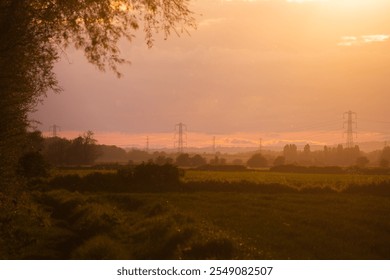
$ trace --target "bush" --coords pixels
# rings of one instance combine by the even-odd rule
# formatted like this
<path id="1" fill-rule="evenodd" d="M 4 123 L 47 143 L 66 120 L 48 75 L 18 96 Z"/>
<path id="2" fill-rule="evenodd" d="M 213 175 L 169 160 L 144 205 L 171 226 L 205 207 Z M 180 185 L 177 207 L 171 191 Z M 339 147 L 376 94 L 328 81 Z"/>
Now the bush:
<path id="1" fill-rule="evenodd" d="M 57 188 L 66 189 L 72 191 L 80 190 L 82 183 L 82 178 L 78 175 L 68 175 L 64 176 L 57 176 L 50 180 L 49 183 L 49 187 L 53 189 L 59 189 Z"/>
<path id="2" fill-rule="evenodd" d="M 155 191 L 172 190 L 177 189 L 180 182 L 180 172 L 179 168 L 171 164 L 159 165 L 150 163 L 138 165 L 134 168 L 133 177 L 134 183 L 142 190 Z"/>
<path id="3" fill-rule="evenodd" d="M 267 160 L 262 154 L 258 153 L 256 154 L 255 154 L 250 158 L 248 159 L 247 164 L 249 167 L 256 168 L 267 167 Z"/>
<path id="4" fill-rule="evenodd" d="M 93 237 L 85 242 L 75 250 L 72 254 L 72 259 L 87 260 L 121 260 L 130 259 L 129 254 L 125 248 L 119 243 L 107 236 L 103 235 L 100 235 Z"/>
<path id="5" fill-rule="evenodd" d="M 29 179 L 32 178 L 43 177 L 47 177 L 48 175 L 48 165 L 41 154 L 38 152 L 32 152 L 25 154 L 19 159 L 18 166 L 18 173 L 19 175 Z"/>
<path id="6" fill-rule="evenodd" d="M 185 257 L 188 259 L 224 259 L 224 260 L 233 258 L 235 254 L 235 249 L 234 245 L 232 241 L 226 238 L 219 239 L 213 239 L 208 241 L 204 243 L 198 243 L 193 245 L 190 250 L 185 252 Z"/>
<path id="7" fill-rule="evenodd" d="M 353 184 L 347 187 L 344 191 L 345 193 L 354 194 L 378 195 L 381 196 L 390 196 L 390 183 L 389 181 L 387 182 L 375 183 L 364 185 Z"/>

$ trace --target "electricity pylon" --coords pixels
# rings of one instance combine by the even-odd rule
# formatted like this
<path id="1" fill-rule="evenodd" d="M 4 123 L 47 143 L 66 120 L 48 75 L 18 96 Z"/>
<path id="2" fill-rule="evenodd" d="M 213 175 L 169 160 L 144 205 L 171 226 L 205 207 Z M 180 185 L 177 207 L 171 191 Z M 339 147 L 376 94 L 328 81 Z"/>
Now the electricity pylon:
<path id="1" fill-rule="evenodd" d="M 353 113 L 351 110 L 347 112 L 346 111 L 343 115 L 344 120 L 346 115 L 347 115 L 347 119 L 348 120 L 344 121 L 343 128 L 345 128 L 345 124 L 347 124 L 347 127 L 345 132 L 347 135 L 346 149 L 347 148 L 353 148 L 354 146 L 354 133 L 356 138 L 357 137 L 357 133 L 358 132 L 354 131 L 354 127 L 357 128 L 357 115 L 354 111 Z"/>
<path id="2" fill-rule="evenodd" d="M 58 136 L 57 132 L 60 131 L 60 127 L 59 126 L 54 124 L 53 126 L 50 126 L 50 130 L 52 131 L 52 136 L 53 138 Z"/>
<path id="3" fill-rule="evenodd" d="M 184 147 L 187 143 L 187 127 L 186 125 L 182 123 L 179 123 L 175 125 L 174 146 L 176 147 L 177 144 L 178 151 L 179 153 L 183 153 Z"/>

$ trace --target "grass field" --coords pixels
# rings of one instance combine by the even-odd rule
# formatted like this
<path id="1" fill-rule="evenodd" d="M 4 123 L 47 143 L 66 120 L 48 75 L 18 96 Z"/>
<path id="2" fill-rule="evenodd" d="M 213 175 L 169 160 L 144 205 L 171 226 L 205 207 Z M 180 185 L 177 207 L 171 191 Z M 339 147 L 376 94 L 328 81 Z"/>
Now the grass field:
<path id="1" fill-rule="evenodd" d="M 349 174 L 304 174 L 261 172 L 250 172 L 192 171 L 188 170 L 181 179 L 183 184 L 179 189 L 160 191 L 128 191 L 114 192 L 109 187 L 94 191 L 95 183 L 86 191 L 79 187 L 50 189 L 51 184 L 42 189 L 36 188 L 17 204 L 0 196 L 0 200 L 10 211 L 0 213 L 1 228 L 0 243 L 0 257 L 7 259 L 370 259 L 390 259 L 390 185 L 388 176 L 380 176 Z M 331 188 L 339 191 L 312 192 L 289 191 L 290 188 L 299 189 Z M 60 175 L 77 174 L 88 178 L 90 171 L 60 170 Z M 261 191 L 262 186 L 278 188 L 276 192 Z M 355 192 L 346 192 L 352 185 L 360 186 Z M 259 191 L 250 189 L 256 186 L 242 181 L 258 184 Z M 96 181 L 75 180 L 77 184 Z M 99 177 L 99 182 L 105 184 L 104 177 Z"/>
<path id="2" fill-rule="evenodd" d="M 233 236 L 237 236 L 247 250 L 245 253 L 248 258 L 273 259 L 390 259 L 390 198 L 332 194 L 328 195 L 318 194 L 314 195 L 290 194 L 283 195 L 241 194 L 233 193 L 220 195 L 211 193 L 200 193 L 191 195 L 183 195 L 176 197 L 172 203 L 184 212 L 210 222 L 215 226 Z"/>
<path id="3" fill-rule="evenodd" d="M 390 259 L 390 197 L 369 196 L 342 194 L 286 194 L 220 193 L 209 192 L 187 193 L 103 194 L 83 194 L 61 190 L 56 190 L 45 193 L 35 193 L 36 198 L 50 215 L 45 225 L 38 228 L 29 228 L 36 236 L 36 241 L 25 246 L 20 257 L 26 259 L 275 259 Z"/>
<path id="4" fill-rule="evenodd" d="M 116 173 L 116 170 L 112 169 L 105 170 L 103 169 L 83 168 L 85 169 L 78 168 L 80 169 L 74 169 L 70 168 L 68 169 L 52 169 L 50 173 L 50 177 L 54 178 L 54 177 L 58 176 L 77 175 L 81 177 L 87 176 L 87 175 L 95 173 L 101 173 L 105 174 L 110 173 Z"/>
<path id="5" fill-rule="evenodd" d="M 386 182 L 390 182 L 390 175 L 376 175 L 354 174 L 314 174 L 292 173 L 285 173 L 261 171 L 242 171 L 234 172 L 212 171 L 187 170 L 183 179 L 184 182 L 220 181 L 232 182 L 249 181 L 247 182 L 271 184 L 272 183 L 279 184 L 295 188 L 329 188 L 337 190 L 342 190 L 351 185 L 365 185 Z"/>
<path id="6" fill-rule="evenodd" d="M 245 181 L 258 184 L 279 184 L 298 189 L 305 188 L 330 188 L 339 191 L 344 189 L 351 185 L 366 185 L 387 182 L 390 184 L 390 175 L 378 175 L 356 174 L 315 174 L 293 173 L 287 173 L 263 171 L 236 171 L 232 172 L 226 171 L 212 171 L 190 170 L 185 170 L 184 177 L 180 179 L 185 183 L 192 182 L 238 182 Z M 51 173 L 52 177 L 58 176 L 75 175 L 84 176 L 95 173 L 101 173 L 105 174 L 110 173 L 116 173 L 116 170 L 86 169 L 54 169 Z"/>

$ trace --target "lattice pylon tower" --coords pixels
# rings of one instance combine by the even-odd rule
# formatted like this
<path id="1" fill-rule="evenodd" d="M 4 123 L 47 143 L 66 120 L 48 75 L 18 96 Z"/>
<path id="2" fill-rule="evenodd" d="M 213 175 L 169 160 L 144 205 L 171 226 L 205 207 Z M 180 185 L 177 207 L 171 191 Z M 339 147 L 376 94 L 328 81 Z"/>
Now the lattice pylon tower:
<path id="1" fill-rule="evenodd" d="M 177 147 L 179 153 L 183 153 L 184 149 L 184 148 L 187 144 L 187 127 L 186 125 L 182 123 L 179 123 L 175 125 L 174 145 L 176 147 Z"/>
<path id="2" fill-rule="evenodd" d="M 343 118 L 345 119 L 346 115 L 348 120 L 344 121 L 344 126 L 343 126 L 345 129 L 345 123 L 347 126 L 345 133 L 347 134 L 346 148 L 353 148 L 354 146 L 354 135 L 357 136 L 357 132 L 353 130 L 357 128 L 357 114 L 354 112 L 350 111 L 344 113 Z"/>
<path id="3" fill-rule="evenodd" d="M 58 125 L 54 124 L 53 126 L 50 126 L 50 129 L 52 133 L 52 137 L 54 138 L 58 136 L 58 131 L 60 131 L 60 127 Z"/>

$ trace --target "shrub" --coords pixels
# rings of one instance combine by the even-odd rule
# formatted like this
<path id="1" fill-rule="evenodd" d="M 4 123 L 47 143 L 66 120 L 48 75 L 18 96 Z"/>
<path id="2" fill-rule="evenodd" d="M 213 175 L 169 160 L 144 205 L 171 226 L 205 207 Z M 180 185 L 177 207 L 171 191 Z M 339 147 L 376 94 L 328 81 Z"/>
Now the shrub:
<path id="1" fill-rule="evenodd" d="M 267 167 L 267 160 L 262 154 L 258 153 L 256 154 L 255 154 L 250 158 L 248 159 L 247 164 L 249 167 L 256 168 Z"/>
<path id="2" fill-rule="evenodd" d="M 93 237 L 85 242 L 75 250 L 72 254 L 72 259 L 93 260 L 119 260 L 130 259 L 128 251 L 119 243 L 107 236 L 103 235 L 99 235 L 94 237 Z"/>
<path id="3" fill-rule="evenodd" d="M 89 174 L 84 177 L 82 181 L 83 185 L 82 187 L 84 190 L 93 191 L 103 191 L 118 192 L 125 191 L 126 189 L 126 184 L 124 180 L 117 174 L 113 173 L 109 173 L 103 174 L 104 173 L 94 172 L 96 173 Z"/>
<path id="4" fill-rule="evenodd" d="M 67 175 L 65 176 L 57 176 L 50 180 L 49 185 L 50 188 L 54 188 L 56 189 L 61 188 L 66 189 L 71 191 L 80 190 L 80 187 L 82 183 L 82 178 L 78 175 Z"/>
<path id="5" fill-rule="evenodd" d="M 197 243 L 192 246 L 189 250 L 185 252 L 185 258 L 190 259 L 232 259 L 235 254 L 235 248 L 233 242 L 227 238 L 220 238 L 218 239 L 214 239 L 207 241 L 203 243 Z"/>
<path id="6" fill-rule="evenodd" d="M 378 195 L 381 196 L 390 196 L 390 183 L 388 180 L 387 182 L 375 183 L 364 185 L 353 184 L 347 187 L 344 191 L 345 193 L 354 194 Z"/>
<path id="7" fill-rule="evenodd" d="M 180 170 L 175 166 L 170 164 L 160 165 L 149 163 L 145 164 L 137 165 L 134 169 L 133 177 L 134 183 L 138 185 L 141 189 L 151 191 L 156 191 L 171 190 L 176 189 L 179 184 L 180 180 Z"/>
<path id="8" fill-rule="evenodd" d="M 134 253 L 137 259 L 178 259 L 181 253 L 180 248 L 185 246 L 185 245 L 191 238 L 195 232 L 195 229 L 185 222 L 181 221 L 183 219 L 180 215 L 178 216 L 171 212 L 165 212 L 163 213 L 152 213 L 153 215 L 148 217 L 134 227 L 132 236 Z M 161 209 L 157 209 L 159 212 Z"/>
<path id="9" fill-rule="evenodd" d="M 26 154 L 25 154 L 19 159 L 18 166 L 18 174 L 26 178 L 48 177 L 48 165 L 41 154 L 38 152 L 31 152 Z"/>

